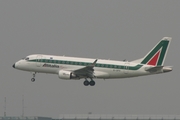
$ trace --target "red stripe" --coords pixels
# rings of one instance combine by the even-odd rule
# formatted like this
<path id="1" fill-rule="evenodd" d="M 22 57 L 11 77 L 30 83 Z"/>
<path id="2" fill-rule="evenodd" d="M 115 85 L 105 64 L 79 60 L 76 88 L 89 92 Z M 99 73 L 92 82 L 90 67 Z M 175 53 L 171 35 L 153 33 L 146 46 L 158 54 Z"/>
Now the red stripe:
<path id="1" fill-rule="evenodd" d="M 156 66 L 158 58 L 159 58 L 160 52 L 160 51 L 156 53 L 156 55 L 146 64 Z"/>

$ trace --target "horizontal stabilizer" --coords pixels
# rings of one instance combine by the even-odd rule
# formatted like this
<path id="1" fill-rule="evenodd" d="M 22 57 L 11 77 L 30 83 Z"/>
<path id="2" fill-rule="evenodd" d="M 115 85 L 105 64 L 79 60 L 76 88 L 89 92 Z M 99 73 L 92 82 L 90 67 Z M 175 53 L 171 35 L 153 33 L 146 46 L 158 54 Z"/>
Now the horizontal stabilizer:
<path id="1" fill-rule="evenodd" d="M 153 67 L 146 67 L 145 70 L 151 72 L 156 72 L 162 70 L 162 68 L 165 66 L 157 66 Z"/>

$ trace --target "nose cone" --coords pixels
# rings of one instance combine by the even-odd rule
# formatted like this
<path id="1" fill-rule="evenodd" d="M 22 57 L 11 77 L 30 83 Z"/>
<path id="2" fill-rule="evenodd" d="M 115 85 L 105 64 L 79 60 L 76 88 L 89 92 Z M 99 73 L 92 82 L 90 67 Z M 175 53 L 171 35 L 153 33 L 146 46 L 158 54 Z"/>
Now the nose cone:
<path id="1" fill-rule="evenodd" d="M 12 67 L 15 68 L 15 62 Z"/>

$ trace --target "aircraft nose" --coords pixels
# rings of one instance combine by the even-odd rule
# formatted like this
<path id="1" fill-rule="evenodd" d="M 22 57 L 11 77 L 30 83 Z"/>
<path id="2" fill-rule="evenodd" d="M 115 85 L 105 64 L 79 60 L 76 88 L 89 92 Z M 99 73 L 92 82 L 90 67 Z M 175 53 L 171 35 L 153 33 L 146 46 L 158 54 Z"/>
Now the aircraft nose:
<path id="1" fill-rule="evenodd" d="M 15 62 L 12 67 L 15 68 Z"/>

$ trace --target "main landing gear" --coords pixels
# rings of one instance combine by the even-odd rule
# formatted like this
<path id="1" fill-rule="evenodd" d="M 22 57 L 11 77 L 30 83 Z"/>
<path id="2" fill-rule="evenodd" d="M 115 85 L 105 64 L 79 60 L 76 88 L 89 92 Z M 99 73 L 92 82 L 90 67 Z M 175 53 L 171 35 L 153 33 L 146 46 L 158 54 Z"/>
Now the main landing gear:
<path id="1" fill-rule="evenodd" d="M 33 78 L 30 79 L 32 80 L 30 81 L 35 82 L 35 78 L 36 72 L 33 73 Z"/>
<path id="2" fill-rule="evenodd" d="M 86 79 L 85 78 L 84 85 L 86 86 L 91 85 L 89 86 L 94 86 L 95 85 L 95 81 L 91 78 L 91 81 L 89 81 Z"/>

